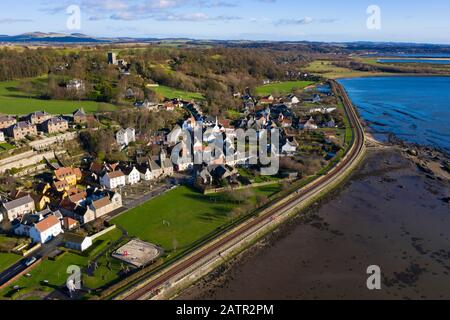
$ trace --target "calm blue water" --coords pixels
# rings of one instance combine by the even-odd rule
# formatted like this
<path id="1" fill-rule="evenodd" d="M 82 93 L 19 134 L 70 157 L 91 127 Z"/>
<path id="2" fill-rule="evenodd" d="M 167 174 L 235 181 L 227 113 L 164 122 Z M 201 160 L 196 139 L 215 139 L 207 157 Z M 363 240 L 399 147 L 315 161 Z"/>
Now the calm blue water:
<path id="1" fill-rule="evenodd" d="M 383 63 L 416 63 L 435 64 L 442 64 L 447 65 L 445 64 L 450 64 L 450 60 L 442 60 L 434 59 L 436 60 L 424 59 L 386 59 L 382 58 L 384 59 L 379 59 L 378 62 Z"/>
<path id="2" fill-rule="evenodd" d="M 377 133 L 393 133 L 398 137 L 406 141 L 443 148 L 450 153 L 450 77 L 375 77 L 367 78 L 343 79 L 339 81 L 346 89 L 350 97 L 359 110 L 361 115 Z"/>
<path id="3" fill-rule="evenodd" d="M 395 53 L 391 54 L 385 54 L 383 55 L 385 58 L 389 58 L 393 57 L 398 58 L 450 58 L 450 53 L 417 53 L 413 54 L 401 53 Z M 370 57 L 380 57 L 381 55 L 380 53 L 376 54 L 368 54 L 365 56 Z"/>
<path id="4" fill-rule="evenodd" d="M 390 56 L 396 57 L 421 58 L 450 58 L 450 54 L 446 53 L 424 53 L 410 54 L 401 53 L 397 54 L 389 55 Z"/>

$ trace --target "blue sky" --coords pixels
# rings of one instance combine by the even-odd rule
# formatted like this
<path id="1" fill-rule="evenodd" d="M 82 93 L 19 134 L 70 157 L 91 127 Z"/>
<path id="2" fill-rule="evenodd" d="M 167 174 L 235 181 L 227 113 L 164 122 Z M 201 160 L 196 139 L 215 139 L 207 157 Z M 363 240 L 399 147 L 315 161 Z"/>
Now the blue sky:
<path id="1" fill-rule="evenodd" d="M 411 1 L 405 0 L 348 0 L 344 1 L 330 0 L 311 1 L 297 0 L 133 0 L 63 0 L 59 1 L 41 0 L 2 0 L 2 9 L 0 13 L 0 34 L 17 34 L 34 31 L 71 33 L 79 32 L 95 36 L 170 37 L 190 37 L 200 39 L 296 40 L 339 41 L 355 41 L 360 40 L 441 43 L 450 44 L 450 1 L 446 0 Z M 66 23 L 68 16 L 66 10 L 69 5 L 79 5 L 81 10 L 81 30 L 67 30 Z M 369 30 L 365 24 L 369 16 L 366 11 L 369 5 L 377 5 L 381 10 L 381 30 Z"/>

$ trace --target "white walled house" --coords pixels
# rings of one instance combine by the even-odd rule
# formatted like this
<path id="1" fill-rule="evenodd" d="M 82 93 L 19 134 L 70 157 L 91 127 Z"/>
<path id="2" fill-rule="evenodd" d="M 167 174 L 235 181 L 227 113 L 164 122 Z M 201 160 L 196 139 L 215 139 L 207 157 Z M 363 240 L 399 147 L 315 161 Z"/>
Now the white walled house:
<path id="1" fill-rule="evenodd" d="M 35 211 L 35 203 L 33 199 L 29 194 L 25 196 L 8 202 L 2 204 L 1 210 L 6 216 L 9 221 L 12 221 L 28 213 Z"/>
<path id="2" fill-rule="evenodd" d="M 296 96 L 292 94 L 288 96 L 288 100 L 290 104 L 296 104 L 300 103 L 300 99 Z"/>
<path id="3" fill-rule="evenodd" d="M 91 237 L 86 237 L 76 234 L 70 233 L 64 235 L 64 244 L 66 248 L 74 250 L 81 252 L 83 252 L 92 246 L 93 242 Z"/>
<path id="4" fill-rule="evenodd" d="M 126 184 L 130 185 L 134 185 L 140 182 L 141 180 L 141 173 L 136 169 L 137 168 L 133 166 L 131 167 L 130 167 L 123 169 L 123 171 L 126 177 Z"/>
<path id="5" fill-rule="evenodd" d="M 50 241 L 57 236 L 63 232 L 60 220 L 54 215 L 51 215 L 34 225 L 30 230 L 30 238 L 36 243 L 46 243 Z"/>
<path id="6" fill-rule="evenodd" d="M 120 170 L 117 171 L 109 172 L 100 178 L 100 184 L 105 187 L 109 189 L 117 189 L 115 188 L 126 186 L 126 177 L 124 173 Z"/>
<path id="7" fill-rule="evenodd" d="M 144 166 L 140 166 L 138 169 L 139 173 L 140 171 L 141 180 L 145 181 L 149 181 L 153 180 L 153 175 L 149 168 Z"/>
<path id="8" fill-rule="evenodd" d="M 118 145 L 123 146 L 127 146 L 131 143 L 136 141 L 135 134 L 135 129 L 134 128 L 130 128 L 126 129 L 122 129 L 116 133 L 116 138 Z"/>
<path id="9" fill-rule="evenodd" d="M 5 137 L 3 131 L 0 131 L 0 143 L 6 142 L 5 141 Z"/>
<path id="10" fill-rule="evenodd" d="M 72 207 L 60 208 L 64 215 L 76 220 L 82 225 L 91 222 L 108 214 L 122 207 L 122 197 L 120 193 L 107 191 L 109 192 L 100 191 L 94 195 L 89 199 L 79 205 Z"/>
<path id="11" fill-rule="evenodd" d="M 297 150 L 297 144 L 288 140 L 285 145 L 283 145 L 282 149 L 282 153 L 285 154 L 292 154 L 296 152 Z"/>

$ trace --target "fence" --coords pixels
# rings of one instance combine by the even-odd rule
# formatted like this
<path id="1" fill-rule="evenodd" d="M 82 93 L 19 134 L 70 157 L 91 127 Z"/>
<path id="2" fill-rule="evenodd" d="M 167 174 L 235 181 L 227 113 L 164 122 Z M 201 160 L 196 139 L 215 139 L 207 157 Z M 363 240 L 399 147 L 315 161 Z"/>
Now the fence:
<path id="1" fill-rule="evenodd" d="M 96 235 L 91 236 L 92 241 L 93 241 L 98 238 L 111 231 L 115 229 L 116 229 L 116 225 L 114 225 L 102 231 L 95 234 Z"/>

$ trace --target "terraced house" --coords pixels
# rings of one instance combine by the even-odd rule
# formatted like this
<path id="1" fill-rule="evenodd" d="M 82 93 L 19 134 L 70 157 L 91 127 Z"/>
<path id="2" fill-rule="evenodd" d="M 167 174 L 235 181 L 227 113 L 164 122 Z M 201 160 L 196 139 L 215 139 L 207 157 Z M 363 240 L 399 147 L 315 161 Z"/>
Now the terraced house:
<path id="1" fill-rule="evenodd" d="M 12 126 L 16 124 L 17 122 L 16 118 L 9 115 L 0 115 L 0 130 L 7 129 Z"/>
<path id="2" fill-rule="evenodd" d="M 8 134 L 16 140 L 20 140 L 24 139 L 28 136 L 36 136 L 37 134 L 37 129 L 36 125 L 26 121 L 22 121 L 10 127 L 8 131 Z"/>
<path id="3" fill-rule="evenodd" d="M 51 115 L 44 111 L 37 111 L 35 112 L 30 114 L 24 119 L 34 125 L 36 125 L 41 124 L 48 120 L 52 118 L 52 115 Z"/>
<path id="4" fill-rule="evenodd" d="M 116 170 L 118 171 L 109 172 L 105 173 L 100 179 L 100 181 L 101 185 L 109 189 L 115 189 L 119 187 L 122 187 L 126 185 L 126 177 L 124 173 L 120 170 Z"/>
<path id="5" fill-rule="evenodd" d="M 19 218 L 28 213 L 31 213 L 35 211 L 35 203 L 33 199 L 30 195 L 26 195 L 11 201 L 3 203 L 0 209 L 2 213 L 6 216 L 9 221 L 13 221 L 18 218 Z"/>
<path id="6" fill-rule="evenodd" d="M 72 187 L 76 186 L 78 182 L 82 179 L 82 173 L 80 169 L 78 168 L 65 167 L 54 171 L 55 179 L 57 181 L 65 181 L 68 186 Z"/>
<path id="7" fill-rule="evenodd" d="M 122 207 L 122 198 L 120 194 L 111 191 L 103 192 L 98 191 L 89 195 L 84 199 L 78 203 L 76 203 L 65 201 L 61 206 L 61 210 L 65 216 L 69 216 L 77 221 L 82 225 L 91 222 L 108 214 Z"/>
<path id="8" fill-rule="evenodd" d="M 57 117 L 59 118 L 52 118 L 44 122 L 41 126 L 42 130 L 47 133 L 50 134 L 57 133 L 61 133 L 66 131 L 69 129 L 69 125 L 67 120 L 66 120 L 61 117 Z"/>
<path id="9" fill-rule="evenodd" d="M 87 122 L 87 116 L 83 108 L 76 110 L 73 114 L 73 121 L 75 124 L 79 124 Z"/>

